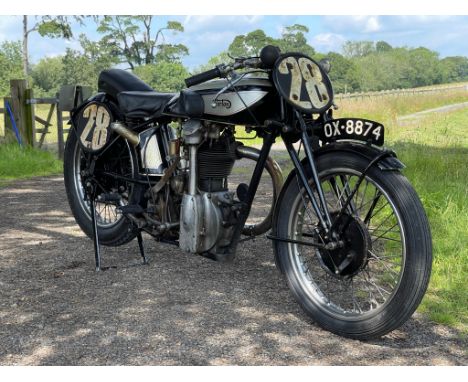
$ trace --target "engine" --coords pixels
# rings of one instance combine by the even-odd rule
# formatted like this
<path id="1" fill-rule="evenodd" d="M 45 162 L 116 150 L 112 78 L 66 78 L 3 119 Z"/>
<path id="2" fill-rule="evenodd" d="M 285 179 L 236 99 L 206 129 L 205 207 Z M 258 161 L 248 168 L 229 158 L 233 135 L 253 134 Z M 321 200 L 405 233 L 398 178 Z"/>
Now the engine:
<path id="1" fill-rule="evenodd" d="M 198 148 L 198 163 L 197 167 L 198 175 L 198 186 L 200 191 L 205 192 L 213 192 L 228 191 L 227 179 L 231 172 L 236 158 L 236 150 L 237 144 L 231 134 L 226 133 L 218 138 L 209 138 Z"/>
<path id="2" fill-rule="evenodd" d="M 189 120 L 183 126 L 183 132 L 184 144 L 188 151 L 189 163 L 188 193 L 184 194 L 181 207 L 179 247 L 187 252 L 202 254 L 212 258 L 222 259 L 223 248 L 229 245 L 237 219 L 240 202 L 234 199 L 234 193 L 228 190 L 228 179 L 236 159 L 236 144 L 232 132 L 221 125 L 212 125 L 206 126 L 197 120 Z"/>

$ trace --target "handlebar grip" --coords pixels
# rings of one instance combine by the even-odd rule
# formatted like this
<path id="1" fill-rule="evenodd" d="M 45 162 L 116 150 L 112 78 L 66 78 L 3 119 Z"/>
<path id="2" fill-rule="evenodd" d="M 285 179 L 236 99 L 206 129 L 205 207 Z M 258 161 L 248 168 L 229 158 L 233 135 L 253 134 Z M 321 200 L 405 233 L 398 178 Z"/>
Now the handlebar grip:
<path id="1" fill-rule="evenodd" d="M 213 79 L 220 77 L 222 73 L 218 67 L 215 68 L 205 72 L 200 73 L 186 79 L 185 78 L 185 83 L 187 87 L 190 87 L 207 81 Z"/>

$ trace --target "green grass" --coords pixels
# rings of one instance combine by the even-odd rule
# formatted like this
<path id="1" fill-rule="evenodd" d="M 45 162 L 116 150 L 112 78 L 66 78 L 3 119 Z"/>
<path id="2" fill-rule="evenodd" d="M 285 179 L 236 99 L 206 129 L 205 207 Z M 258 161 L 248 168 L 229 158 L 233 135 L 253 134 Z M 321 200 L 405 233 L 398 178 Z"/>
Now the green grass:
<path id="1" fill-rule="evenodd" d="M 35 176 L 44 176 L 62 173 L 63 169 L 63 165 L 61 161 L 55 158 L 55 155 L 49 152 L 41 150 L 26 147 L 22 148 L 16 143 L 11 143 L 7 144 L 3 143 L 0 146 L 0 187 L 15 179 L 29 178 Z"/>
<path id="2" fill-rule="evenodd" d="M 417 191 L 425 207 L 430 223 L 433 237 L 434 255 L 433 269 L 428 291 L 419 310 L 426 313 L 433 321 L 458 327 L 466 336 L 468 332 L 468 283 L 466 282 L 468 273 L 468 121 L 468 109 L 425 117 L 403 127 L 391 126 L 389 146 L 394 148 L 400 158 L 408 167 L 403 171 Z"/>

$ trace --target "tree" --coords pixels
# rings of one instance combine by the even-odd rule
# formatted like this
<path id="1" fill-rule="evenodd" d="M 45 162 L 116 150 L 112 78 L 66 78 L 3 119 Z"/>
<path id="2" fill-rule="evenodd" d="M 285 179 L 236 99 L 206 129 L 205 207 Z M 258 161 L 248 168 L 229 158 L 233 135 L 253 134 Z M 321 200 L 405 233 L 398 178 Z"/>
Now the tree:
<path id="1" fill-rule="evenodd" d="M 274 45 L 279 47 L 284 52 L 300 52 L 310 56 L 312 56 L 316 54 L 314 49 L 307 42 L 305 35 L 309 30 L 306 26 L 298 24 L 285 27 L 283 30 L 280 38 L 276 39 L 266 35 L 264 31 L 259 29 L 252 31 L 245 35 L 239 35 L 234 38 L 228 49 L 229 54 L 236 57 L 243 57 L 258 56 L 262 48 L 267 45 Z"/>
<path id="2" fill-rule="evenodd" d="M 98 74 L 103 70 L 107 69 L 119 63 L 118 51 L 117 53 L 113 47 L 106 44 L 101 40 L 99 41 L 92 41 L 87 38 L 83 33 L 79 37 L 79 41 L 81 46 L 83 50 L 83 54 L 94 67 L 94 71 Z"/>
<path id="3" fill-rule="evenodd" d="M 19 78 L 23 76 L 22 67 L 22 49 L 20 41 L 4 41 L 0 46 L 0 96 L 7 96 L 10 91 L 10 79 L 15 78 Z"/>
<path id="4" fill-rule="evenodd" d="M 342 49 L 344 56 L 348 58 L 361 57 L 367 56 L 375 51 L 374 43 L 371 41 L 346 41 L 343 45 Z"/>
<path id="5" fill-rule="evenodd" d="M 22 53 L 23 71 L 24 76 L 27 77 L 29 70 L 28 43 L 30 33 L 37 32 L 42 36 L 46 36 L 52 38 L 64 38 L 68 39 L 72 37 L 72 32 L 68 16 L 42 16 L 39 20 L 35 22 L 31 28 L 28 27 L 28 16 L 24 15 L 23 18 L 23 49 Z M 81 22 L 82 16 L 74 16 L 74 19 Z"/>
<path id="6" fill-rule="evenodd" d="M 424 86 L 441 83 L 443 76 L 442 69 L 439 60 L 439 54 L 436 52 L 423 47 L 417 48 L 409 51 L 409 62 L 414 69 L 414 75 L 412 79 L 412 86 Z"/>
<path id="7" fill-rule="evenodd" d="M 40 95 L 52 96 L 57 93 L 62 85 L 62 83 L 64 76 L 64 69 L 63 56 L 56 57 L 50 57 L 42 58 L 37 64 L 32 66 L 30 73 L 33 80 L 33 85 L 35 89 L 35 95 Z"/>
<path id="8" fill-rule="evenodd" d="M 200 66 L 191 72 L 194 74 L 197 74 L 212 69 L 218 65 L 223 64 L 229 63 L 233 60 L 232 59 L 227 51 L 223 51 L 217 55 L 210 58 L 206 64 Z"/>
<path id="9" fill-rule="evenodd" d="M 298 24 L 293 24 L 295 25 L 285 27 L 282 33 L 281 38 L 276 41 L 277 46 L 284 52 L 299 52 L 309 56 L 314 56 L 316 53 L 313 47 L 312 47 L 307 43 L 307 39 L 304 34 L 309 32 L 309 30 L 306 26 Z"/>
<path id="10" fill-rule="evenodd" d="M 257 29 L 245 35 L 239 35 L 235 37 L 233 41 L 229 46 L 228 50 L 229 54 L 235 57 L 244 57 L 259 56 L 261 50 L 265 45 L 275 44 L 275 40 L 271 37 L 267 36 L 263 30 Z"/>
<path id="11" fill-rule="evenodd" d="M 97 88 L 97 83 L 98 73 L 95 67 L 88 57 L 80 52 L 72 49 L 67 49 L 62 61 L 63 63 L 63 72 L 60 81 L 62 85 L 80 85 L 89 86 L 96 90 Z"/>
<path id="12" fill-rule="evenodd" d="M 188 48 L 181 44 L 170 44 L 166 43 L 164 34 L 166 31 L 177 32 L 183 32 L 184 29 L 181 23 L 174 21 L 168 21 L 166 25 L 158 29 L 154 33 L 153 26 L 153 16 L 104 16 L 99 22 L 98 30 L 103 36 L 101 43 L 112 49 L 121 62 L 127 62 L 132 69 L 140 65 L 144 65 L 152 64 L 160 60 L 179 61 L 181 57 L 188 54 Z"/>
<path id="13" fill-rule="evenodd" d="M 380 53 L 384 52 L 388 52 L 388 51 L 392 50 L 392 46 L 388 43 L 384 41 L 379 41 L 375 44 L 375 48 L 376 52 Z"/>
<path id="14" fill-rule="evenodd" d="M 358 78 L 356 65 L 351 60 L 344 57 L 340 54 L 334 52 L 330 52 L 326 57 L 330 62 L 331 66 L 331 70 L 329 74 L 330 78 L 332 82 L 334 91 L 337 93 L 351 92 L 359 90 L 359 78 Z"/>
<path id="15" fill-rule="evenodd" d="M 179 91 L 185 87 L 184 83 L 184 79 L 190 76 L 190 75 L 186 68 L 179 62 L 174 62 L 160 61 L 155 64 L 144 65 L 136 67 L 134 71 L 135 74 L 159 92 L 174 92 Z"/>
<path id="16" fill-rule="evenodd" d="M 441 65 L 441 69 L 443 74 L 443 82 L 453 82 L 468 81 L 468 58 L 461 56 L 454 56 L 452 57 L 446 57 L 440 61 Z"/>

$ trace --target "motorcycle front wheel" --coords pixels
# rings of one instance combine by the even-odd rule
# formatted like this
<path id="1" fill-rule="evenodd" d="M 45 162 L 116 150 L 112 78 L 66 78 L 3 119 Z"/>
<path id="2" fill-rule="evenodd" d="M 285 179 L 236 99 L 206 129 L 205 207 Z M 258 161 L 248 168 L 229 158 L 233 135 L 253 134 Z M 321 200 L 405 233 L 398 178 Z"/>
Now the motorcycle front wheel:
<path id="1" fill-rule="evenodd" d="M 422 299 L 428 285 L 432 261 L 432 246 L 429 224 L 422 205 L 416 193 L 406 178 L 398 171 L 382 171 L 375 165 L 369 170 L 345 212 L 340 214 L 341 208 L 368 164 L 368 160 L 350 153 L 326 153 L 317 159 L 316 165 L 332 221 L 336 226 L 343 244 L 339 249 L 327 250 L 298 243 L 303 242 L 325 243 L 325 239 L 309 200 L 297 177 L 290 182 L 278 208 L 276 224 L 276 237 L 295 240 L 295 242 L 274 241 L 274 245 L 277 264 L 282 271 L 295 298 L 309 316 L 321 327 L 341 336 L 363 340 L 380 337 L 401 326 L 415 311 Z"/>

